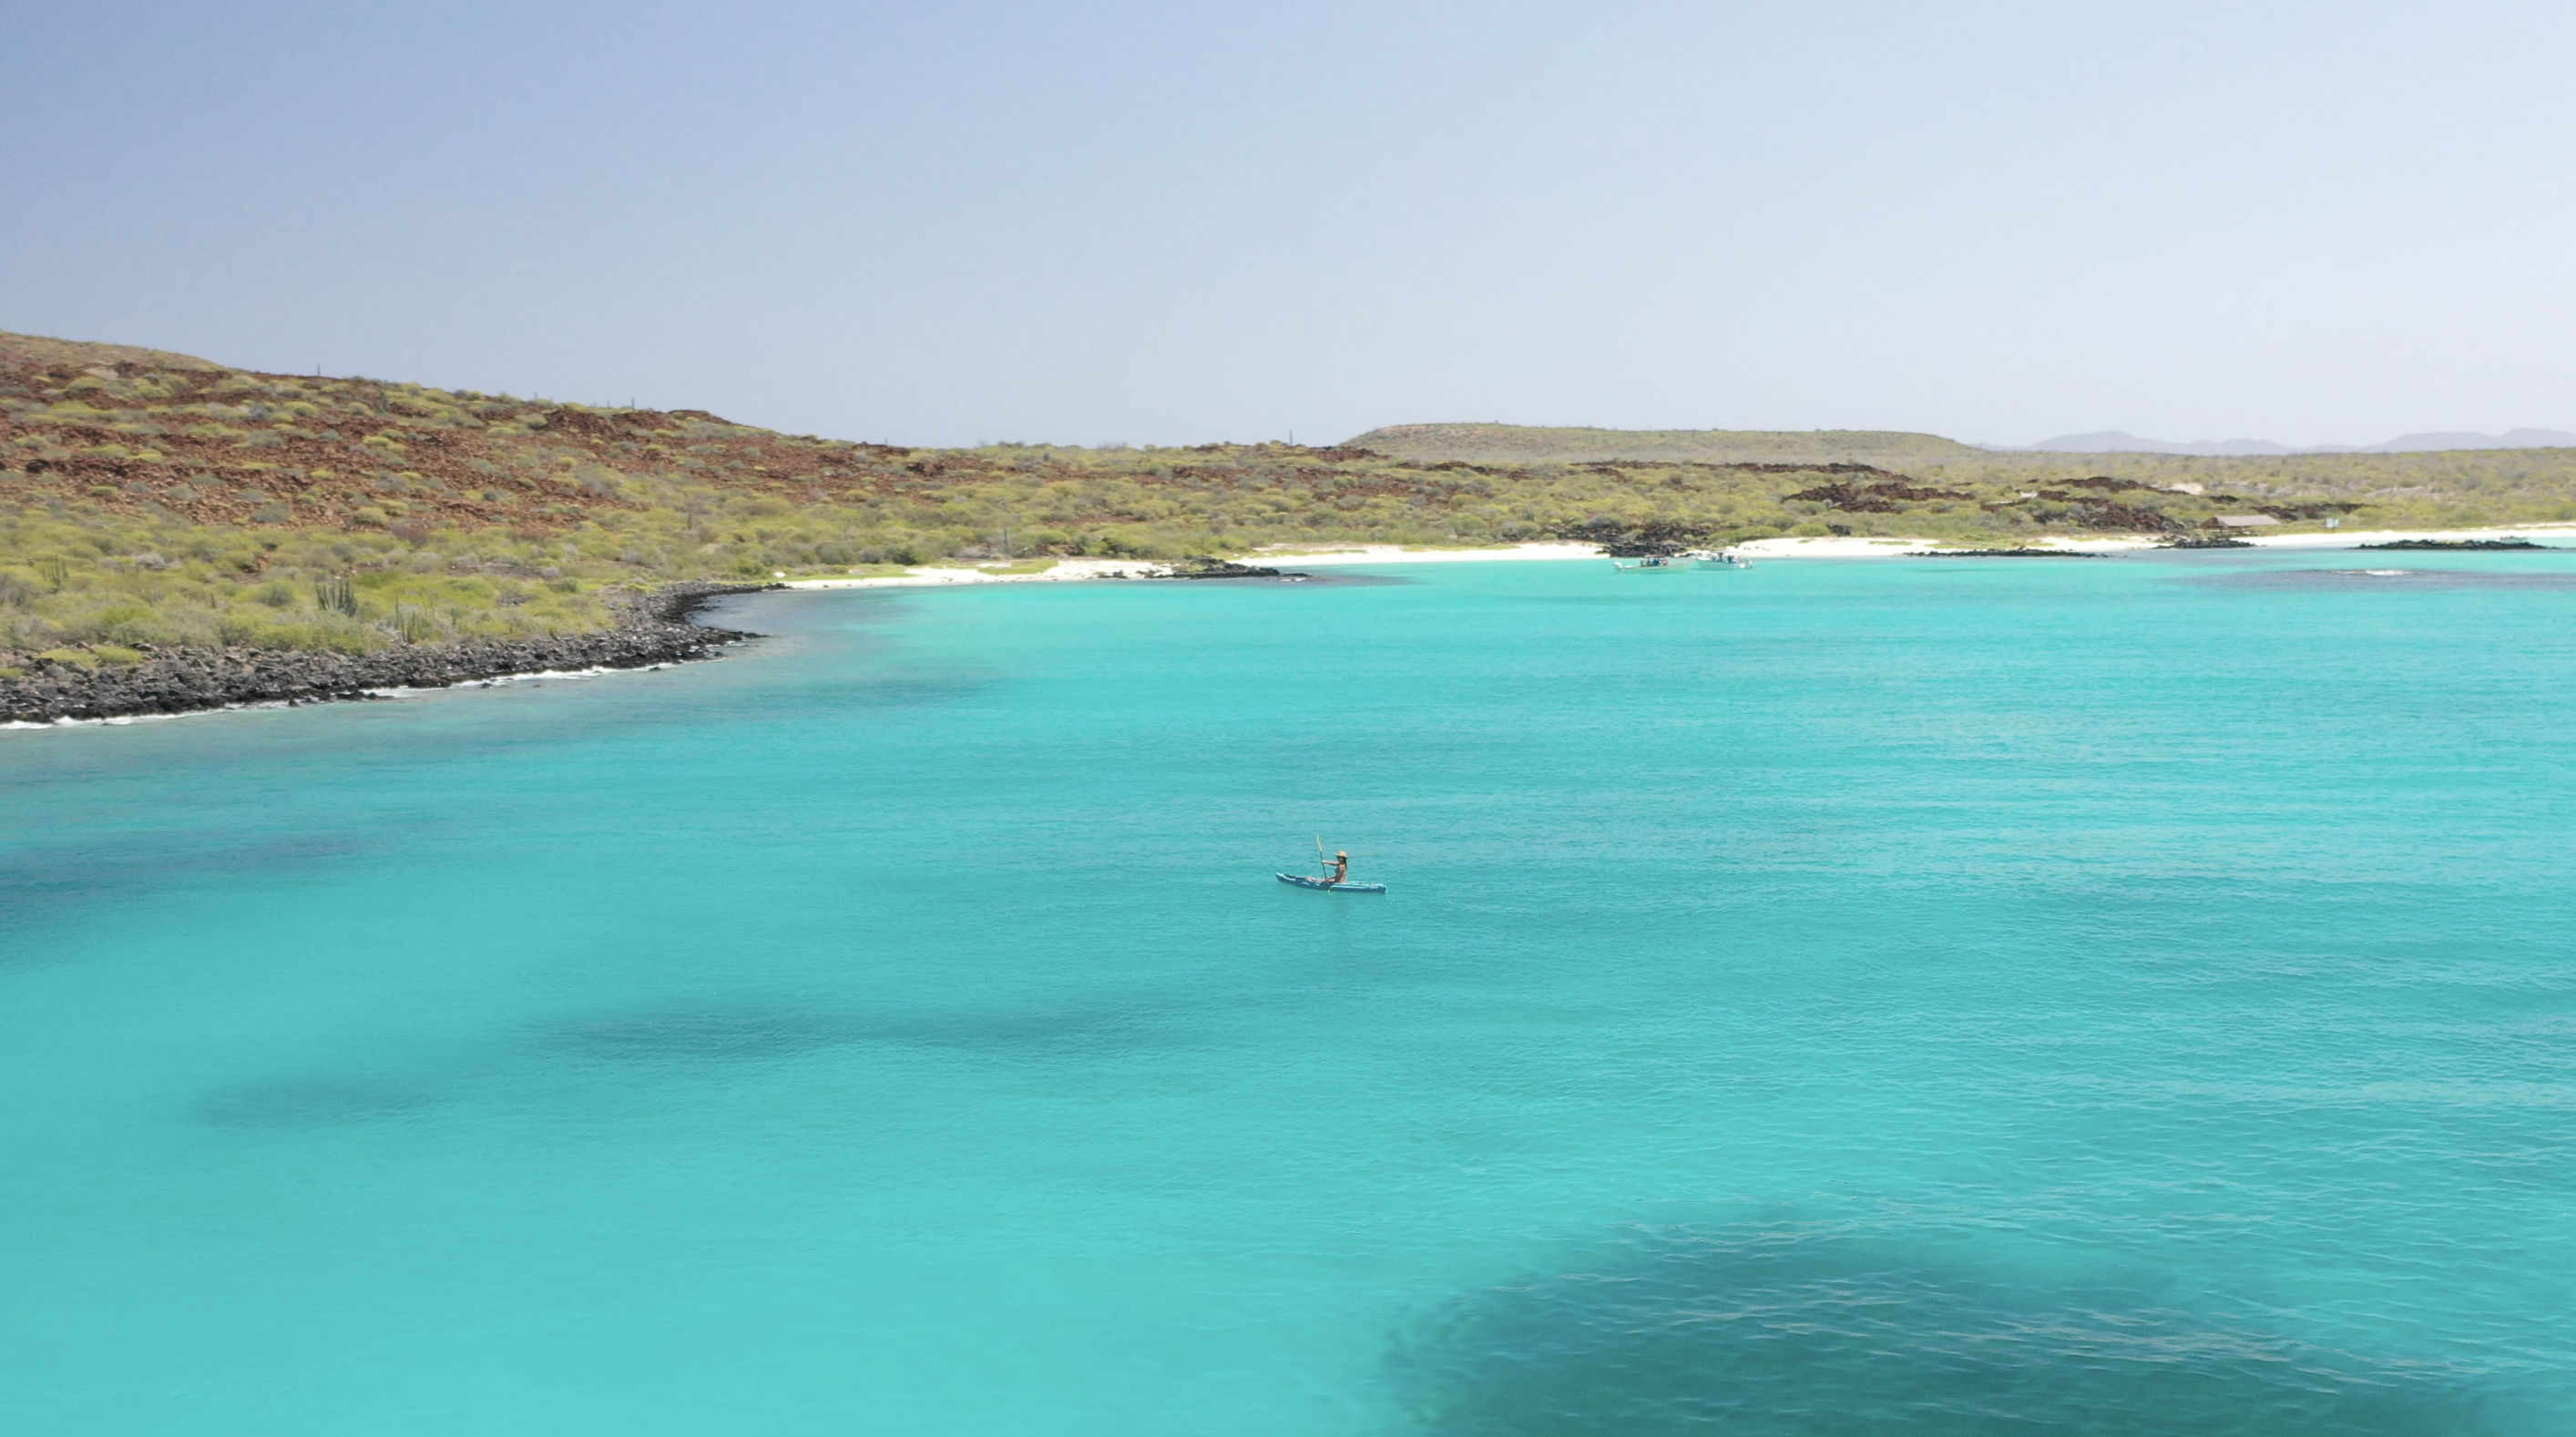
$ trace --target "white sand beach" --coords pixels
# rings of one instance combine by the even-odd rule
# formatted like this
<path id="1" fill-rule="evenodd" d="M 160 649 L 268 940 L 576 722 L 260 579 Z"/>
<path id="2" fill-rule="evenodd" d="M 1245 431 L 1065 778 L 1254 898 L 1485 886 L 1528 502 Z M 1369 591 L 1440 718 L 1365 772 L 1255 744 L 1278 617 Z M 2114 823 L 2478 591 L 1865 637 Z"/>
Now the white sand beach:
<path id="1" fill-rule="evenodd" d="M 1067 557 L 1038 572 L 1009 572 L 1013 566 L 998 564 L 987 567 L 940 565 L 918 566 L 902 574 L 843 578 L 825 577 L 784 580 L 783 587 L 794 589 L 827 589 L 913 587 L 964 584 L 1059 582 L 1155 577 L 1168 573 L 1169 566 L 1149 561 Z"/>
<path id="2" fill-rule="evenodd" d="M 1009 566 L 919 566 L 904 574 L 841 578 L 821 577 L 784 580 L 784 588 L 825 589 L 934 586 L 938 585 L 1084 581 L 1162 577 L 1172 572 L 1171 565 L 1142 559 L 1064 558 L 1043 571 L 1012 573 Z M 1240 563 L 1307 570 L 1319 566 L 1461 561 L 1586 559 L 1598 557 L 1597 545 L 1555 542 L 1468 549 L 1420 548 L 1384 544 L 1271 548 L 1245 556 Z"/>
<path id="3" fill-rule="evenodd" d="M 1003 583 L 1070 582 L 1161 577 L 1172 572 L 1168 564 L 1133 559 L 1067 558 L 1039 572 L 1008 572 L 1008 566 L 921 566 L 901 575 L 785 579 L 782 586 L 792 589 L 880 588 Z M 1291 569 L 1386 564 L 1599 559 L 1599 547 L 1587 543 L 1543 542 L 1481 548 L 1419 548 L 1381 544 L 1266 549 L 1245 557 L 1243 562 Z M 2576 523 L 2555 522 L 2462 530 L 2362 530 L 2271 535 L 2236 534 L 2258 548 L 2330 550 L 2412 540 L 2456 540 L 2519 537 L 2576 548 Z M 1832 536 L 1768 538 L 1736 545 L 1741 552 L 1761 560 L 1845 560 L 1895 557 L 1939 550 L 1944 542 L 1926 538 Z M 2141 537 L 2055 538 L 2031 546 L 2103 554 L 2156 549 L 2163 541 Z"/>
<path id="4" fill-rule="evenodd" d="M 1324 565 L 1519 560 L 1589 559 L 1599 557 L 1599 546 L 1590 543 L 1542 542 L 1470 548 L 1422 548 L 1383 544 L 1318 546 L 1313 548 L 1286 546 L 1266 548 L 1247 562 L 1308 568 Z"/>

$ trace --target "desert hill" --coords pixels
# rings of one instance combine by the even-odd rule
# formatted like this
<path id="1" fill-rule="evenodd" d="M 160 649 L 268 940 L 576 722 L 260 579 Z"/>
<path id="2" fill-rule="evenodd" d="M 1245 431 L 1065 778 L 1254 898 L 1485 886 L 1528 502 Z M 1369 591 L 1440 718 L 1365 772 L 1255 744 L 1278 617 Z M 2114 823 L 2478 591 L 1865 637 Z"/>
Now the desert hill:
<path id="1" fill-rule="evenodd" d="M 122 364 L 148 369 L 212 371 L 224 366 L 189 355 L 128 345 L 75 341 L 0 331 L 0 371 L 34 368 L 80 369 L 88 367 L 111 368 Z"/>
<path id="2" fill-rule="evenodd" d="M 626 493 L 628 473 L 667 470 L 731 489 L 817 499 L 848 490 L 866 458 L 909 452 L 795 437 L 731 423 L 701 411 L 606 410 L 369 379 L 263 374 L 154 350 L 9 335 L 0 356 L 0 460 L 31 492 L 86 502 L 112 514 L 172 516 L 196 523 L 348 528 L 502 525 L 527 535 L 560 530 L 595 510 L 635 510 L 649 501 Z"/>
<path id="3" fill-rule="evenodd" d="M 2116 430 L 2055 437 L 2023 448 L 2032 452 L 2073 453 L 2155 453 L 2212 457 L 2263 457 L 2315 454 L 2379 454 L 2489 449 L 2576 448 L 2576 432 L 2518 427 L 2501 435 L 2457 431 L 2412 433 L 2367 446 L 2325 445 L 2294 447 L 2263 439 L 2244 438 L 2210 441 L 2177 442 L 2147 438 Z"/>
<path id="4" fill-rule="evenodd" d="M 1892 431 L 1843 431 L 1619 430 L 1594 428 L 1521 426 L 1497 423 L 1450 423 L 1386 426 L 1345 441 L 1344 447 L 1368 450 L 1400 458 L 1519 464 L 1574 463 L 1613 460 L 1659 460 L 1728 463 L 1791 462 L 1881 462 L 1966 458 L 1977 450 L 1940 436 Z"/>

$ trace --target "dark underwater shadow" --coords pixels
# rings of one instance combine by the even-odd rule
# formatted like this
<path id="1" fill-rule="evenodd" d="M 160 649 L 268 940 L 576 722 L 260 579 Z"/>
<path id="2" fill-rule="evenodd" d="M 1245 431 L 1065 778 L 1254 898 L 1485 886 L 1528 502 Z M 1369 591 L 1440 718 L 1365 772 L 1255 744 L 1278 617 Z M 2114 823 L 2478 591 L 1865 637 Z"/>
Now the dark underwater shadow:
<path id="1" fill-rule="evenodd" d="M 392 1082 L 369 1079 L 298 1078 L 234 1084 L 210 1092 L 198 1103 L 194 1115 L 199 1121 L 216 1127 L 295 1130 L 406 1121 L 436 1101 L 429 1093 Z"/>
<path id="2" fill-rule="evenodd" d="M 2284 592 L 2385 593 L 2443 590 L 2576 591 L 2576 573 L 2546 572 L 2488 572 L 2407 567 L 2401 557 L 2373 564 L 2364 558 L 2350 568 L 2274 570 L 2191 575 L 2179 582 L 2222 589 Z"/>
<path id="3" fill-rule="evenodd" d="M 1503 601 L 1545 607 L 1570 607 L 1633 606 L 1639 596 L 1651 593 L 1672 596 L 1673 590 L 1650 591 L 1631 589 L 1582 594 L 1517 594 L 1506 596 Z"/>
<path id="4" fill-rule="evenodd" d="M 1191 584 L 1250 585 L 1295 585 L 1303 587 L 1377 587 L 1418 585 L 1422 580 L 1408 576 L 1362 573 L 1344 573 L 1327 570 L 1322 572 L 1288 571 L 1295 577 L 1235 579 L 1193 580 Z"/>
<path id="5" fill-rule="evenodd" d="M 1721 1432 L 1729 1437 L 1993 1437 L 1997 1434 L 2082 1434 L 2087 1437 L 2486 1437 L 2550 1430 L 2511 1419 L 2486 1385 L 2453 1367 L 2327 1351 L 2146 1285 L 2082 1279 L 2051 1285 L 1908 1254 L 1903 1244 L 1789 1229 L 1643 1232 L 1589 1269 L 1468 1294 L 1398 1337 L 1386 1368 L 1395 1394 L 1431 1437 L 1640 1437 Z"/>
<path id="6" fill-rule="evenodd" d="M 752 1070 L 846 1049 L 893 1048 L 949 1053 L 980 1061 L 1051 1064 L 1109 1061 L 1167 1048 L 1178 1040 L 1190 1015 L 1163 1005 L 1138 1003 L 986 1011 L 900 1012 L 871 1016 L 792 1008 L 653 1009 L 565 1020 L 521 1031 L 506 1047 L 456 1053 L 446 1066 L 423 1065 L 404 1077 L 380 1066 L 269 1077 L 211 1087 L 191 1105 L 188 1115 L 201 1124 L 227 1129 L 322 1130 L 419 1120 L 472 1096 L 495 1078 L 513 1085 L 524 1102 L 564 1104 L 586 1101 L 563 1078 L 583 1068 L 683 1082 L 719 1081 Z"/>
<path id="7" fill-rule="evenodd" d="M 647 1011 L 552 1024 L 533 1033 L 535 1049 L 551 1057 L 676 1068 L 784 1061 L 831 1049 L 878 1045 L 967 1052 L 983 1056 L 1050 1061 L 1088 1054 L 1122 1052 L 1167 1041 L 1171 1014 L 1151 1005 L 1092 1005 L 1008 1011 L 905 1012 L 871 1016 L 800 1010 Z"/>
<path id="8" fill-rule="evenodd" d="M 940 671 L 912 668 L 883 673 L 852 673 L 828 670 L 797 673 L 764 688 L 758 695 L 760 716 L 773 719 L 783 712 L 929 709 L 962 703 L 992 690 L 999 676 L 985 672 Z"/>
<path id="9" fill-rule="evenodd" d="M 0 936 L 19 925 L 54 920 L 87 907 L 132 903 L 141 894 L 191 883 L 305 872 L 336 861 L 377 857 L 393 846 L 381 833 L 335 832 L 290 835 L 245 843 L 217 823 L 206 822 L 193 829 L 62 838 L 0 854 Z M 0 943 L 0 963 L 50 956 L 44 947 Z"/>

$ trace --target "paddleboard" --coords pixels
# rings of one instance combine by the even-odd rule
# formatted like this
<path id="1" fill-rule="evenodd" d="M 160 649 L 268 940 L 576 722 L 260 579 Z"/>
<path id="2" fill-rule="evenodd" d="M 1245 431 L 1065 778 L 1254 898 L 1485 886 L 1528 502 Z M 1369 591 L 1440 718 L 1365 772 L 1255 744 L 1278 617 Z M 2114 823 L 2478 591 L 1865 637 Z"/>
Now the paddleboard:
<path id="1" fill-rule="evenodd" d="M 1343 882 L 1335 883 L 1312 877 L 1279 873 L 1277 877 L 1279 881 L 1296 886 L 1327 891 L 1361 893 L 1385 893 L 1384 884 Z"/>

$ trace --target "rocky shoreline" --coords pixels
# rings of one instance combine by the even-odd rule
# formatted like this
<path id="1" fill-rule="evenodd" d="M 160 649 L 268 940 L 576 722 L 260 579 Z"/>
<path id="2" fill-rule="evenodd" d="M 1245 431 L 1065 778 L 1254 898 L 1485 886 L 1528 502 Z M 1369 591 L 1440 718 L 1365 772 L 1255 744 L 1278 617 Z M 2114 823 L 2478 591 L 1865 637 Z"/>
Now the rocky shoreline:
<path id="1" fill-rule="evenodd" d="M 2046 558 L 2098 558 L 2107 556 L 2089 551 L 2027 547 L 2020 548 L 1941 550 L 1908 551 L 1903 557 Z"/>
<path id="2" fill-rule="evenodd" d="M 1171 567 L 1167 572 L 1146 576 L 1150 578 L 1188 580 L 1262 578 L 1310 578 L 1308 574 L 1205 556 L 1193 556 Z"/>
<path id="3" fill-rule="evenodd" d="M 757 635 L 694 623 L 689 615 L 706 600 L 724 594 L 754 592 L 777 586 L 694 583 L 671 586 L 627 603 L 616 626 L 596 633 L 513 640 L 485 640 L 433 645 L 400 645 L 366 654 L 227 648 L 150 648 L 141 662 L 97 669 L 38 659 L 21 678 L 0 679 L 0 722 L 42 722 L 184 713 L 261 703 L 302 703 L 367 698 L 384 689 L 436 687 L 518 674 L 603 668 L 634 668 L 713 657 L 723 647 Z"/>

